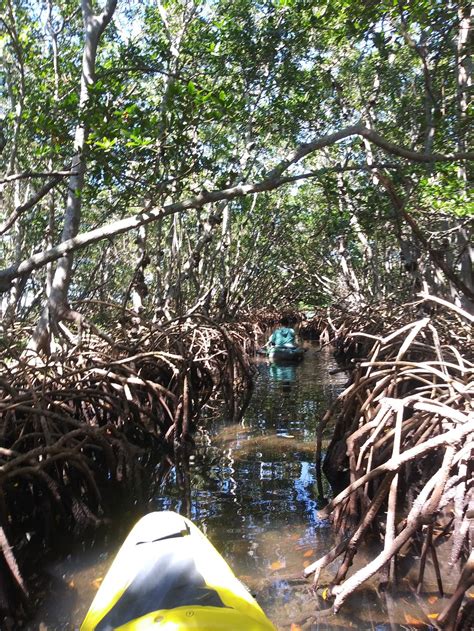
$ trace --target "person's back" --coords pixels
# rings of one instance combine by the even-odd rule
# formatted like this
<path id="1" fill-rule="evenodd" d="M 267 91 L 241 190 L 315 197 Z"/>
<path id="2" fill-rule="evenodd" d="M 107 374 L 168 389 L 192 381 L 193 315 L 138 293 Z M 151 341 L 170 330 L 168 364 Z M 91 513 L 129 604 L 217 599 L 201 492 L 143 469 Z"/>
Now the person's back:
<path id="1" fill-rule="evenodd" d="M 281 347 L 294 348 L 296 345 L 295 333 L 294 329 L 289 327 L 289 322 L 287 318 L 283 318 L 280 322 L 282 326 L 275 330 L 271 336 L 269 341 L 271 345 Z"/>

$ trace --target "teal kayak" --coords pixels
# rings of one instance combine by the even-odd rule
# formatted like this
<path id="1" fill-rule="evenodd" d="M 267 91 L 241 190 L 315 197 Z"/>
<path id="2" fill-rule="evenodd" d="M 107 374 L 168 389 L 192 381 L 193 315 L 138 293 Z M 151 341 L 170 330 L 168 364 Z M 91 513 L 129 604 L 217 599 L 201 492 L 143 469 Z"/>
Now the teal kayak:
<path id="1" fill-rule="evenodd" d="M 304 357 L 306 349 L 299 347 L 290 348 L 278 346 L 265 349 L 265 354 L 270 360 L 275 361 L 282 361 L 297 362 L 301 361 Z"/>

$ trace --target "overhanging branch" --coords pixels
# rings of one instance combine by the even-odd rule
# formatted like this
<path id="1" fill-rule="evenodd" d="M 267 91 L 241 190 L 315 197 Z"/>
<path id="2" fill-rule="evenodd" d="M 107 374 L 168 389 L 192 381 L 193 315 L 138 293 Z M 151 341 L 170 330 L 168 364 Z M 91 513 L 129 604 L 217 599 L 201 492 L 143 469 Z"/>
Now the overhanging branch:
<path id="1" fill-rule="evenodd" d="M 6 176 L 0 180 L 0 185 L 21 179 L 37 178 L 60 177 L 68 177 L 72 175 L 76 175 L 75 171 L 53 171 L 55 170 L 45 172 L 27 171 L 20 173 L 13 174 Z"/>
<path id="2" fill-rule="evenodd" d="M 132 230 L 170 215 L 221 201 L 228 201 L 251 194 L 270 191 L 299 178 L 299 176 L 282 177 L 283 172 L 291 166 L 317 150 L 353 136 L 362 136 L 378 146 L 388 153 L 419 163 L 448 162 L 463 160 L 474 160 L 474 152 L 465 152 L 450 154 L 428 154 L 416 152 L 393 144 L 360 123 L 301 145 L 290 154 L 260 182 L 249 184 L 242 184 L 221 190 L 209 191 L 203 190 L 199 195 L 162 207 L 150 208 L 136 215 L 106 225 L 97 229 L 77 235 L 44 252 L 36 254 L 20 263 L 0 271 L 0 292 L 8 291 L 13 280 L 86 245 Z"/>

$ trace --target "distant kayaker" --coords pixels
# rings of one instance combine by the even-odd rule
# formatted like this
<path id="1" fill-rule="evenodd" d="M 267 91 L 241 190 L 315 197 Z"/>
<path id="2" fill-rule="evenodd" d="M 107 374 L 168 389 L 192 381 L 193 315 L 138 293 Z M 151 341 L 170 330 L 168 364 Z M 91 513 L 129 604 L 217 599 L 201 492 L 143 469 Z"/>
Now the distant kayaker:
<path id="1" fill-rule="evenodd" d="M 290 323 L 288 317 L 283 317 L 280 321 L 280 327 L 275 330 L 270 337 L 267 345 L 271 347 L 273 346 L 277 347 L 292 348 L 296 348 L 296 342 L 295 333 L 294 329 L 289 327 Z"/>

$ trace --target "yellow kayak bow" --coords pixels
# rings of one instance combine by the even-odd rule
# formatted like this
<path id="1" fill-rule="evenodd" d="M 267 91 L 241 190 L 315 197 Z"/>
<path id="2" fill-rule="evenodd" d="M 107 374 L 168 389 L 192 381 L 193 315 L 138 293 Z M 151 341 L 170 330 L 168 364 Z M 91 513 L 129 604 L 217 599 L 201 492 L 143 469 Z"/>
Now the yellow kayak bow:
<path id="1" fill-rule="evenodd" d="M 256 601 L 234 574 L 228 565 L 210 542 L 191 521 L 171 511 L 149 513 L 138 521 L 122 545 L 93 601 L 81 627 L 81 631 L 141 631 L 147 629 L 154 629 L 162 631 L 178 631 L 191 629 L 204 631 L 276 631 L 274 627 Z"/>

